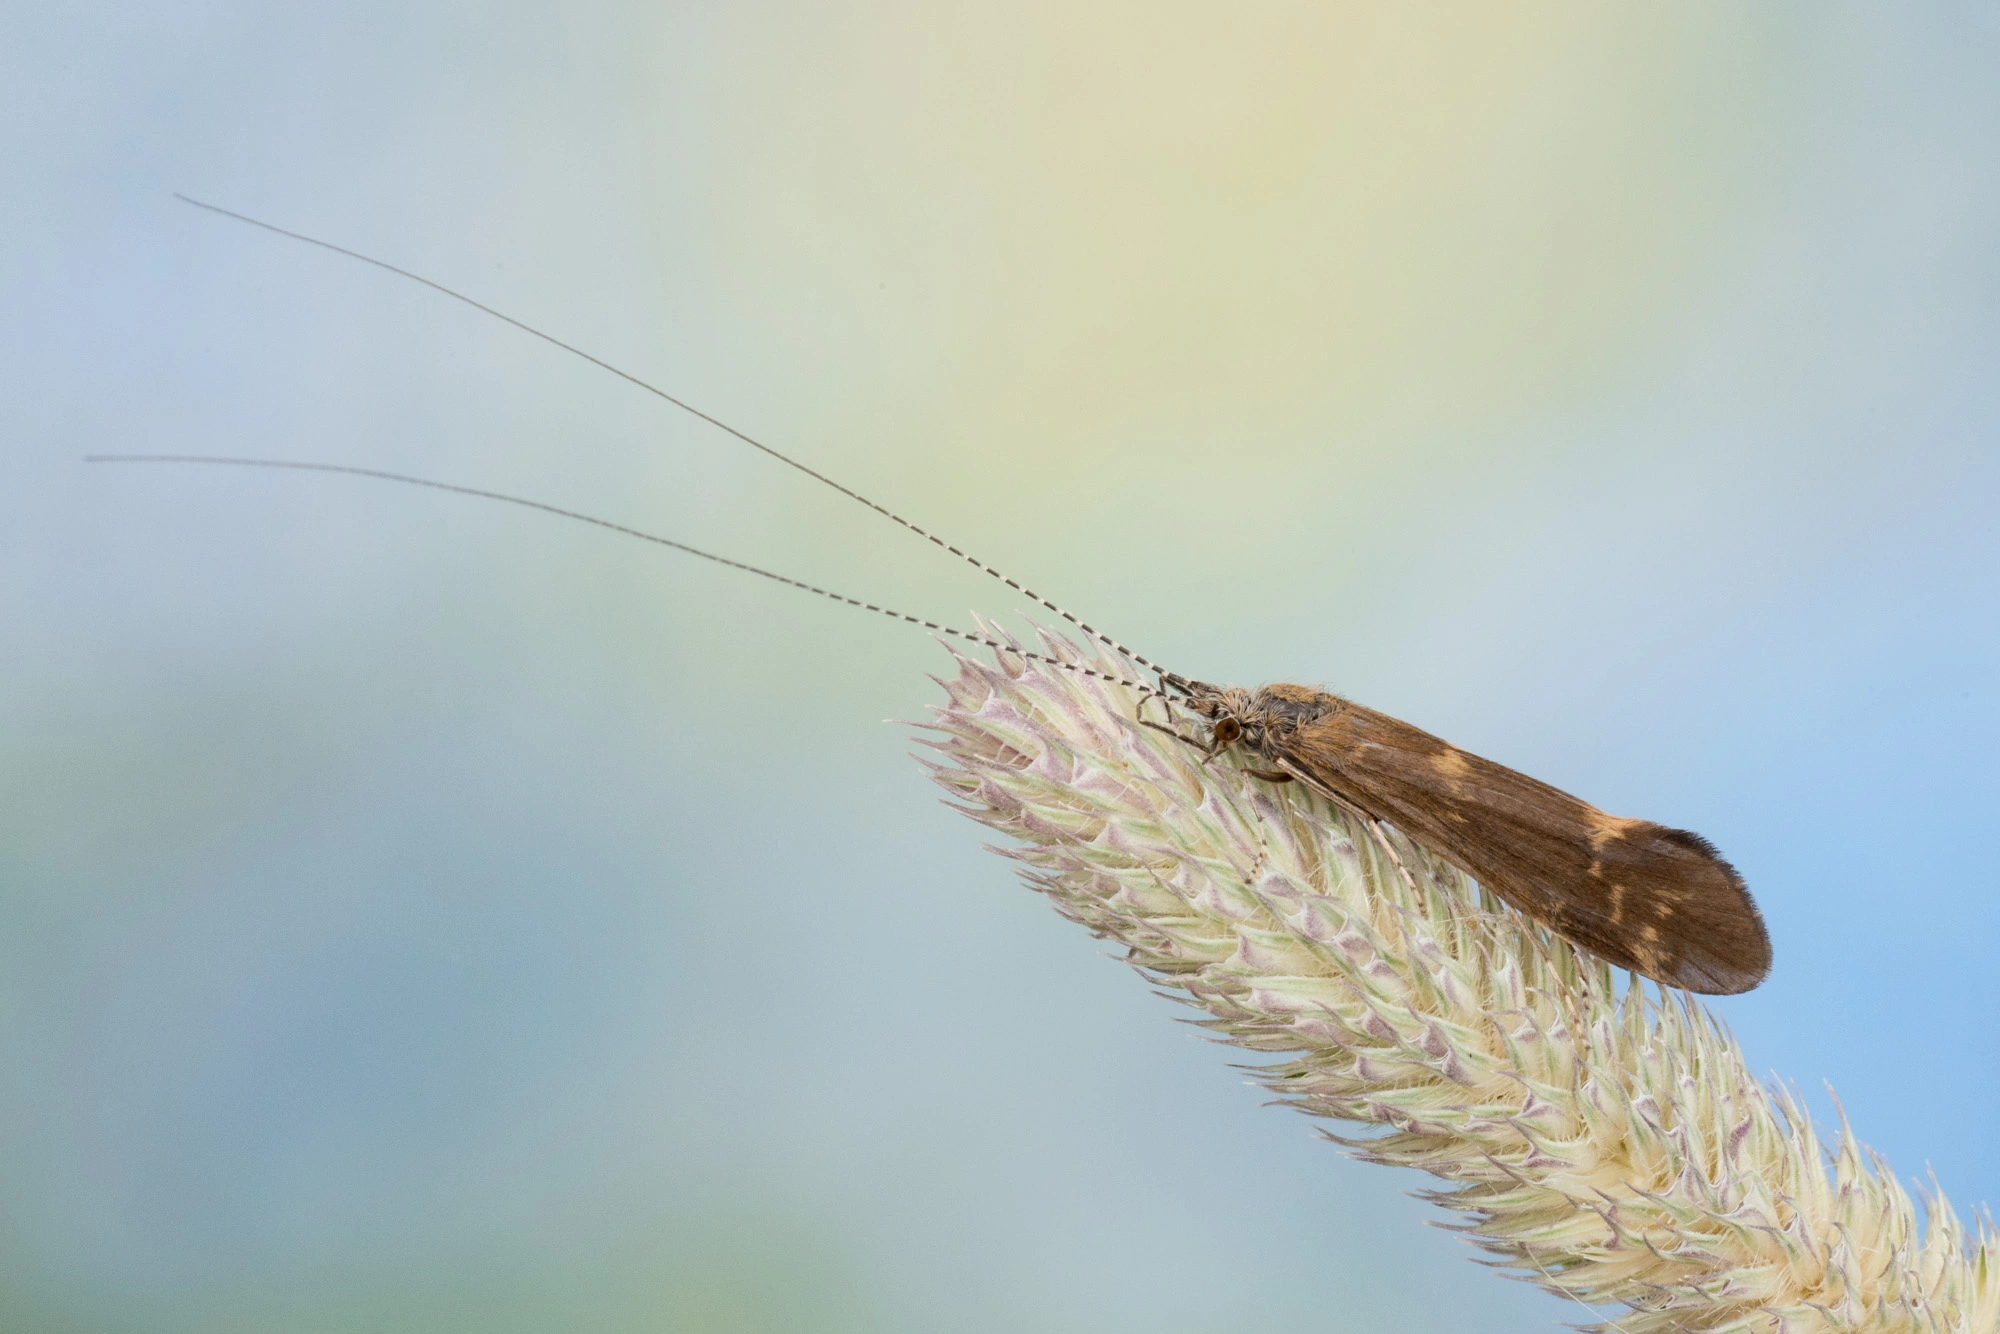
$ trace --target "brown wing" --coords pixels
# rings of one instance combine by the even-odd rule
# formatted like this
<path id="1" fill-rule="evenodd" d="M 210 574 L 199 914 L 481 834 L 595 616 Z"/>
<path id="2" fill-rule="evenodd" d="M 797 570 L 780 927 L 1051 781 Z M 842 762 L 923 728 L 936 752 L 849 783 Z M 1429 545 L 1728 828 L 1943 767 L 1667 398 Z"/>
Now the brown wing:
<path id="1" fill-rule="evenodd" d="M 1751 990 L 1767 976 L 1772 958 L 1768 935 L 1741 878 L 1705 839 L 1693 833 L 1607 814 L 1565 792 L 1467 752 L 1390 716 L 1342 700 L 1338 709 L 1267 745 L 1271 759 L 1303 781 L 1394 825 L 1460 868 L 1518 910 L 1595 954 L 1664 983 L 1714 995 Z"/>

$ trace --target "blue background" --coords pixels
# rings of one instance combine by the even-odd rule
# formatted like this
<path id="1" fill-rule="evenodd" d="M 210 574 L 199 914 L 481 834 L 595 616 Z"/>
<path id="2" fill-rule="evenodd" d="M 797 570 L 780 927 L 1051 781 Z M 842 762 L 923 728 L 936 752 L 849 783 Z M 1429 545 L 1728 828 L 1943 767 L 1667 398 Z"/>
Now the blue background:
<path id="1" fill-rule="evenodd" d="M 1396 1174 L 1350 1162 L 1272 1109 L 1138 981 L 1019 886 L 904 756 L 948 659 L 919 634 L 592 531 L 485 504 L 343 479 L 81 466 L 86 451 L 255 453 L 402 469 L 588 509 L 948 621 L 1020 600 L 850 504 L 589 368 L 416 288 L 174 204 L 179 189 L 408 264 L 630 367 L 947 534 L 1177 669 L 1214 680 L 1322 682 L 1599 803 L 1709 834 L 1748 876 L 1777 943 L 1771 982 L 1719 1007 L 1755 1069 L 1840 1095 L 1862 1138 L 1969 1209 L 2000 1191 L 1992 990 L 2000 385 L 2000 19 L 1991 5 L 1387 5 L 942 7 L 935 5 L 292 6 L 16 6 L 0 19 L 0 402 L 0 1324 L 27 1330 L 1523 1330 L 1583 1313 L 1476 1267 Z"/>

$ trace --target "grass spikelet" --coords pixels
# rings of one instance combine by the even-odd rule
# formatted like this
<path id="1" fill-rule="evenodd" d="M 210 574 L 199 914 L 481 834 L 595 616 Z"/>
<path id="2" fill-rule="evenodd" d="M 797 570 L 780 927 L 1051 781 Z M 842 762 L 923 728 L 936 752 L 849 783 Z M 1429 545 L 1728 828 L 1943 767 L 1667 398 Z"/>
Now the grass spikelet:
<path id="1" fill-rule="evenodd" d="M 1625 1309 L 1604 1331 L 1669 1332 L 2000 1331 L 2000 1241 L 1989 1219 L 1967 1229 L 1933 1187 L 1921 1224 L 1912 1198 L 1844 1123 L 1828 1147 L 1795 1096 L 1751 1079 L 1736 1044 L 1704 1007 L 1679 993 L 1663 1001 L 1490 899 L 1451 866 L 1406 841 L 1397 849 L 1415 884 L 1406 881 L 1373 838 L 1301 784 L 1278 790 L 1137 723 L 1135 690 L 1000 652 L 994 665 L 962 657 L 936 712 L 933 775 L 964 813 L 1013 841 L 1003 851 L 1061 915 L 1120 947 L 1149 981 L 1196 1006 L 1211 1033 L 1270 1059 L 1255 1074 L 1283 1102 L 1332 1124 L 1323 1133 L 1367 1161 L 1423 1170 L 1439 1183 L 1424 1195 L 1459 1218 L 1454 1226 L 1514 1274 L 1592 1306 Z M 1044 633 L 1039 651 L 1130 678 L 1135 667 Z"/>

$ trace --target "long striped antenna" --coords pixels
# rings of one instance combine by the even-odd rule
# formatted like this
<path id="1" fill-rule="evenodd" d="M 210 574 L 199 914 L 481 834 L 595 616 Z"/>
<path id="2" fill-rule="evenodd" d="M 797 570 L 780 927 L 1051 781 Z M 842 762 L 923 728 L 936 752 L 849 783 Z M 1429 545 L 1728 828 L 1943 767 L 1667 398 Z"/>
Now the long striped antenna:
<path id="1" fill-rule="evenodd" d="M 1077 627 L 1090 637 L 1156 674 L 1163 669 L 987 563 L 852 489 L 667 391 L 594 355 L 432 279 L 366 254 L 175 192 L 173 197 L 194 207 L 352 259 L 419 284 L 492 317 L 601 368 L 870 509 L 964 561 Z"/>
<path id="2" fill-rule="evenodd" d="M 388 471 L 331 463 L 223 456 L 124 454 L 84 455 L 85 463 L 142 464 L 186 464 L 275 469 L 340 474 L 405 484 L 521 506 L 649 542 L 828 599 L 1035 662 L 1137 689 L 1148 697 L 1169 698 L 1160 690 L 1148 684 L 1040 653 L 981 634 L 963 631 L 849 596 L 617 522 L 514 495 Z"/>

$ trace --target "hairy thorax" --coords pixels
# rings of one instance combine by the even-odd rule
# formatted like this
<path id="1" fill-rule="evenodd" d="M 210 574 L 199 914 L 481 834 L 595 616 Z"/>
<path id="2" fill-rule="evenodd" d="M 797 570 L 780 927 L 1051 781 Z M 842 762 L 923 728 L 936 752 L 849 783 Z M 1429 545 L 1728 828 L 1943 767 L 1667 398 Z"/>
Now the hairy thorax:
<path id="1" fill-rule="evenodd" d="M 1346 708 L 1346 702 L 1335 696 L 1308 686 L 1288 683 L 1278 683 L 1262 687 L 1254 692 L 1236 692 L 1245 696 L 1235 715 L 1242 724 L 1246 740 L 1259 749 L 1282 746 L 1306 730 L 1323 731 Z"/>

